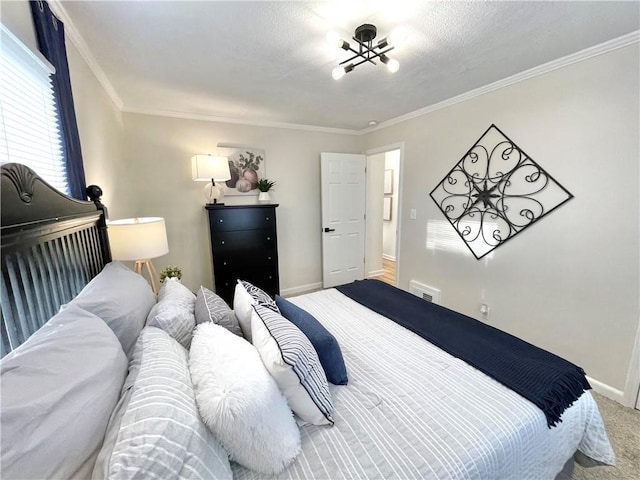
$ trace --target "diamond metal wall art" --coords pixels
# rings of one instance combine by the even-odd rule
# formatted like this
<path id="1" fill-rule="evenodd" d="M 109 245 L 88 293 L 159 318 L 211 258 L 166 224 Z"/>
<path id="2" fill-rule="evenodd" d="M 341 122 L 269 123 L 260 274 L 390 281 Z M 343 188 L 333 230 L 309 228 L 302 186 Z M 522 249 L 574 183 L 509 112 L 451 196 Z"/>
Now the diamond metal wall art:
<path id="1" fill-rule="evenodd" d="M 429 194 L 477 259 L 481 258 L 573 197 L 569 192 L 504 134 L 497 126 L 491 125 L 465 155 Z"/>

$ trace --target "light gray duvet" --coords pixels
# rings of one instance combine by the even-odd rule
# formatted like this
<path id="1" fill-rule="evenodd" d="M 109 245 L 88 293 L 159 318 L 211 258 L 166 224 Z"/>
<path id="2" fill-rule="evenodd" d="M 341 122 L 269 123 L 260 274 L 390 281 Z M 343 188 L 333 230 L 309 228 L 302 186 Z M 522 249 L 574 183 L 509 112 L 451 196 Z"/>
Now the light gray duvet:
<path id="1" fill-rule="evenodd" d="M 562 423 L 549 430 L 544 415 L 536 406 L 474 368 L 444 352 L 406 329 L 358 304 L 333 289 L 290 299 L 297 305 L 310 312 L 337 338 L 344 356 L 350 384 L 331 388 L 335 406 L 334 427 L 306 425 L 301 428 L 303 452 L 294 463 L 277 478 L 339 479 L 343 478 L 500 479 L 553 479 L 576 450 L 602 463 L 613 464 L 615 459 L 595 402 L 588 391 L 564 413 Z M 233 463 L 234 478 L 243 479 L 265 477 Z"/>

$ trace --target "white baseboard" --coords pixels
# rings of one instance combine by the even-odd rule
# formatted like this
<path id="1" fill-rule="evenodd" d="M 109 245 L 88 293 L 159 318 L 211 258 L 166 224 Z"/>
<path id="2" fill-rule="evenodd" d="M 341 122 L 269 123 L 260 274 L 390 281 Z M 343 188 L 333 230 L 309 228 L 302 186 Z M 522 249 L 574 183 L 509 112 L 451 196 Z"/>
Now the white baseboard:
<path id="1" fill-rule="evenodd" d="M 604 383 L 590 377 L 586 376 L 587 379 L 594 391 L 602 395 L 619 403 L 624 404 L 624 392 L 620 390 L 614 388 Z"/>
<path id="2" fill-rule="evenodd" d="M 369 278 L 383 275 L 384 274 L 384 270 L 375 270 L 377 271 L 372 271 L 367 274 L 367 278 Z"/>
<path id="3" fill-rule="evenodd" d="M 283 297 L 289 297 L 322 289 L 322 282 L 317 282 L 315 283 L 309 284 L 285 289 L 281 290 L 280 295 Z"/>
<path id="4" fill-rule="evenodd" d="M 396 257 L 391 255 L 384 254 L 381 256 L 385 259 L 396 262 Z"/>

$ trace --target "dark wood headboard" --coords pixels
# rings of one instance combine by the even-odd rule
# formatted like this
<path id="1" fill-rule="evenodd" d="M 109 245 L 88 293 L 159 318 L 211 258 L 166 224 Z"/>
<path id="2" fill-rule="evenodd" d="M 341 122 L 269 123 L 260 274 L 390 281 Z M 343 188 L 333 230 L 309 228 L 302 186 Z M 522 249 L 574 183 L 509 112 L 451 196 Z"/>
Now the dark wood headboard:
<path id="1" fill-rule="evenodd" d="M 0 232 L 2 279 L 1 284 L 1 331 L 2 339 L 0 357 L 18 346 L 58 312 L 60 306 L 69 301 L 111 260 L 106 223 L 106 210 L 100 202 L 101 189 L 93 185 L 86 189 L 92 201 L 80 201 L 69 197 L 54 189 L 29 168 L 21 164 L 9 163 L 1 166 L 0 205 Z"/>

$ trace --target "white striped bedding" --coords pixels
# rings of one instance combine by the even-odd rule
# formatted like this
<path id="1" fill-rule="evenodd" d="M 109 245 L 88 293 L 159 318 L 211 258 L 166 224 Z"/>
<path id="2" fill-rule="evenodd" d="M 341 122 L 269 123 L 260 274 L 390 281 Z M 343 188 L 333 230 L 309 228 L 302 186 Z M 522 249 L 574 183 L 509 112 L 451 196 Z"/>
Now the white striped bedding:
<path id="1" fill-rule="evenodd" d="M 588 391 L 563 414 L 563 422 L 549 430 L 543 413 L 536 406 L 482 373 L 439 349 L 411 332 L 331 289 L 291 299 L 293 303 L 310 312 L 337 338 L 345 358 L 349 379 L 349 385 L 330 387 L 335 406 L 333 427 L 306 425 L 301 428 L 303 451 L 294 464 L 277 477 L 329 479 L 353 478 L 498 479 L 553 479 L 576 450 L 602 463 L 614 464 L 614 456 L 595 402 Z M 233 463 L 234 479 L 265 478 Z"/>

